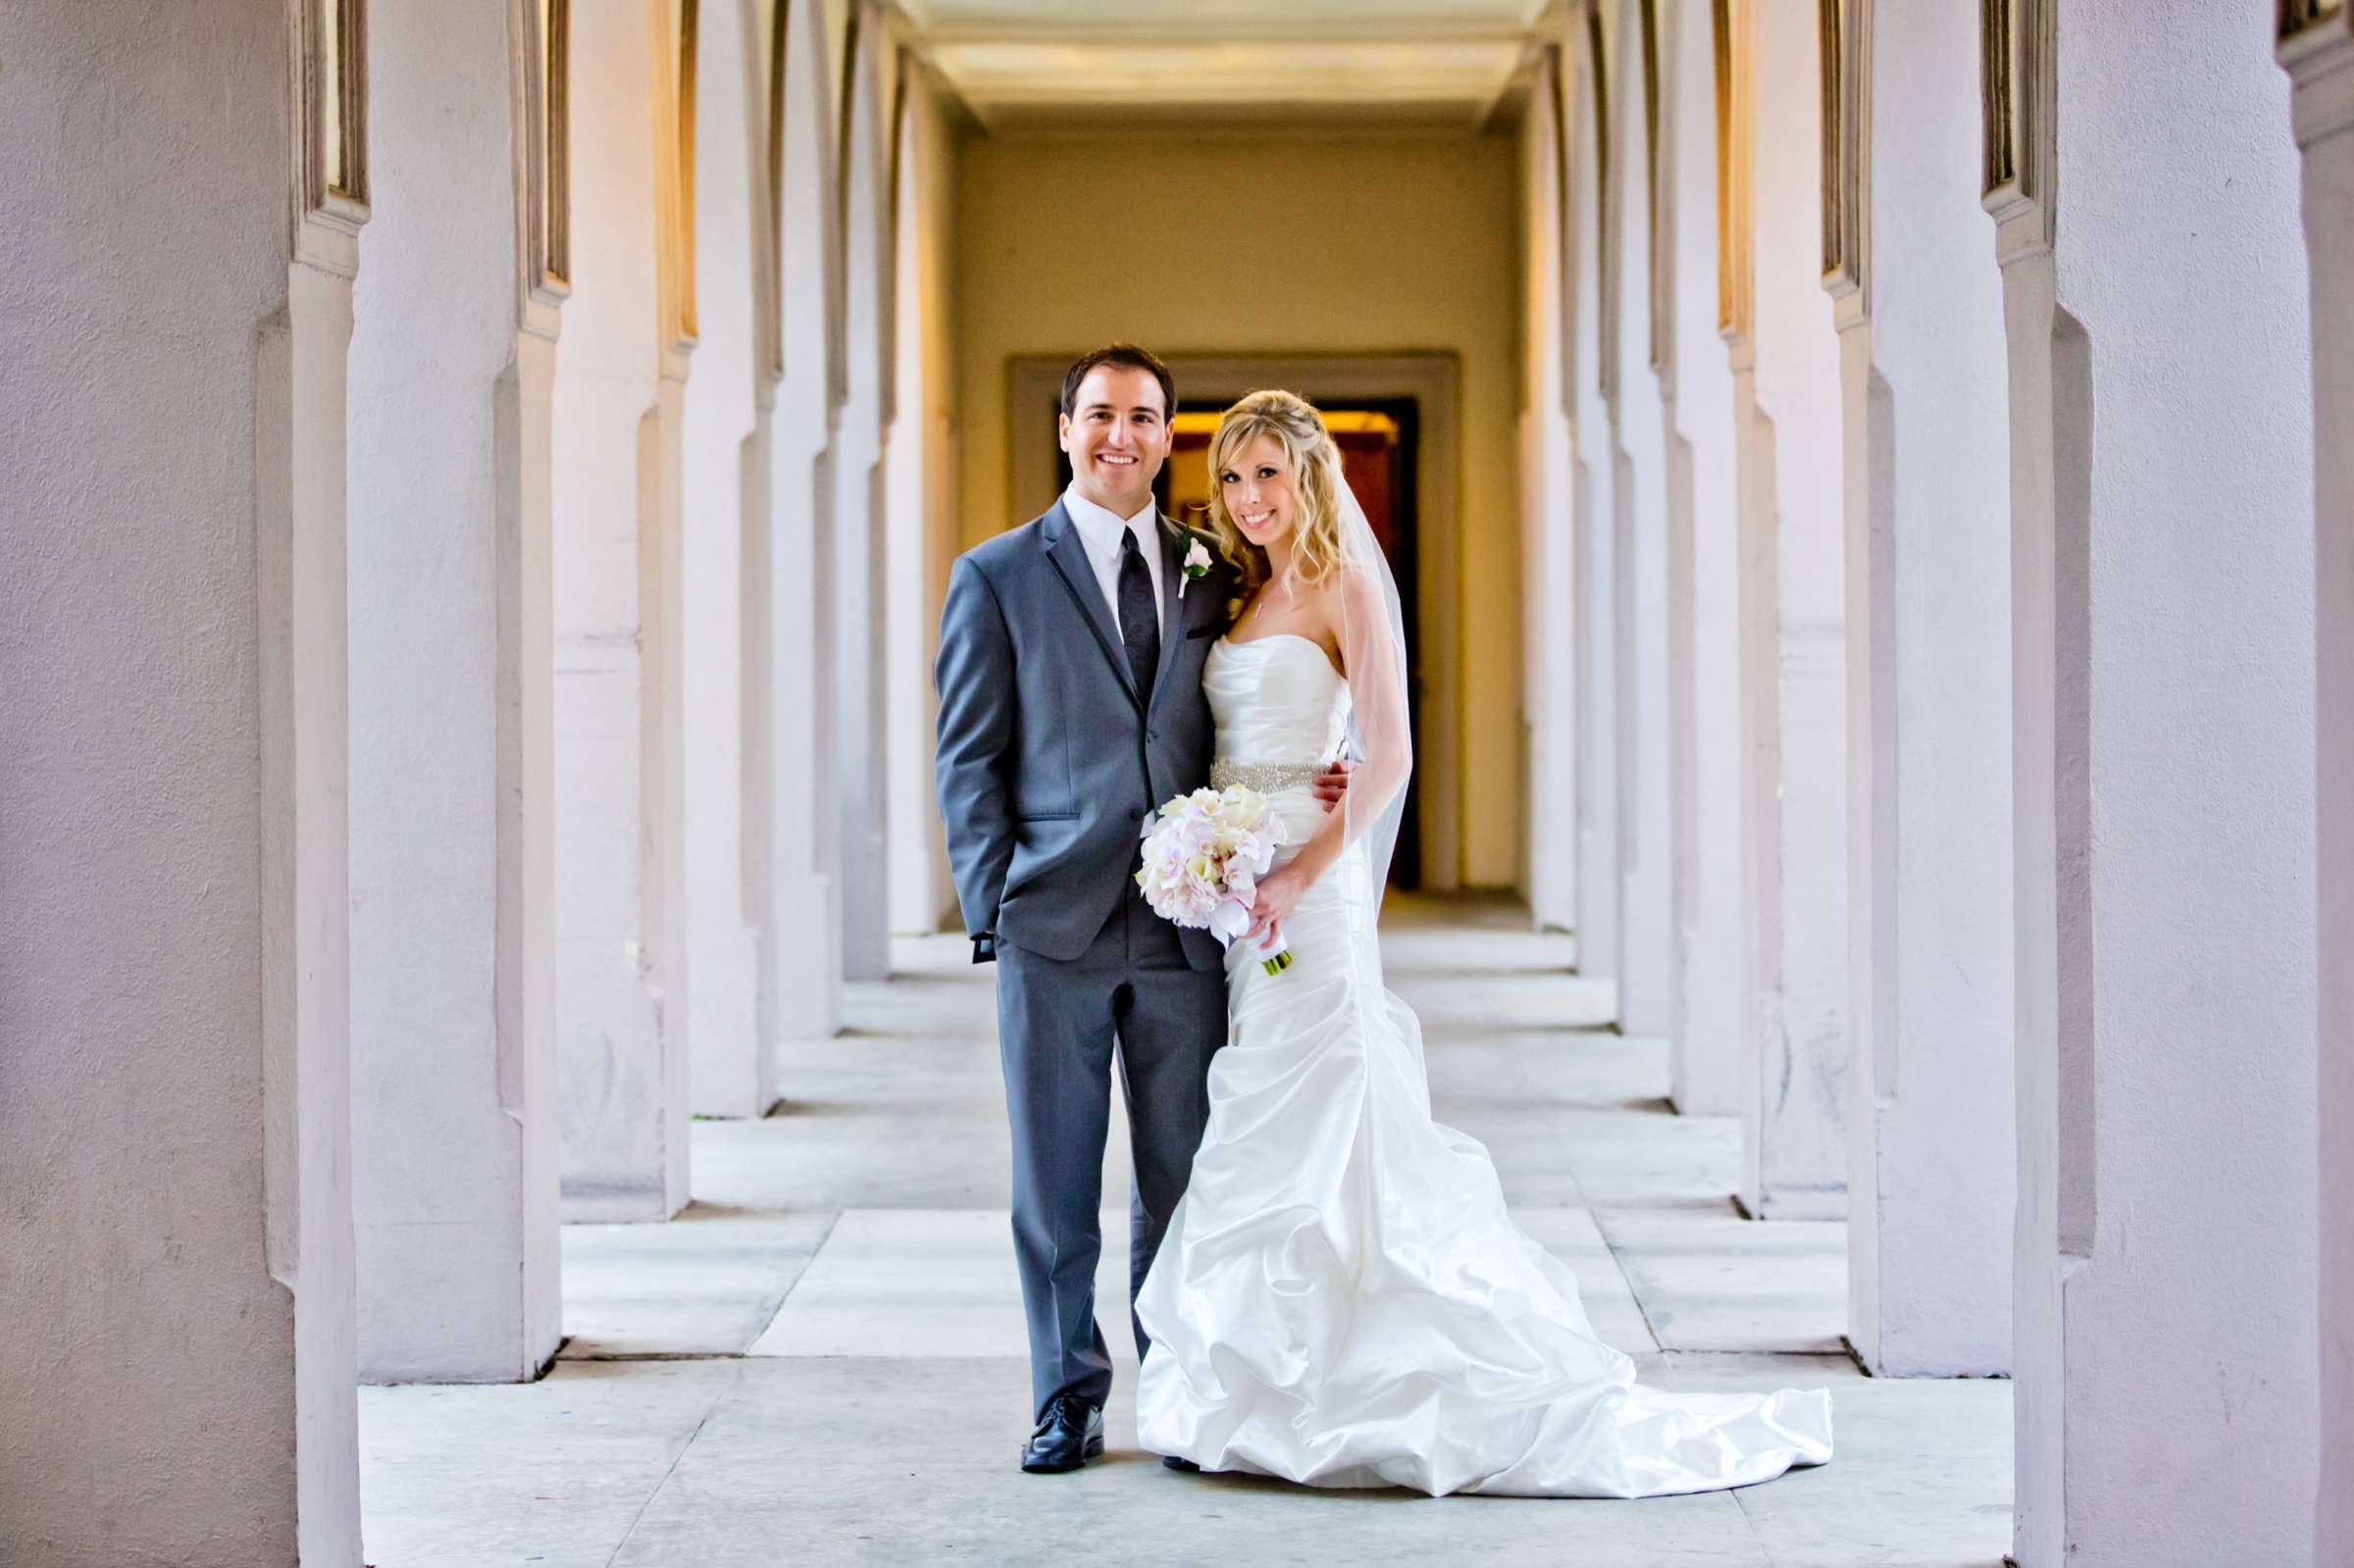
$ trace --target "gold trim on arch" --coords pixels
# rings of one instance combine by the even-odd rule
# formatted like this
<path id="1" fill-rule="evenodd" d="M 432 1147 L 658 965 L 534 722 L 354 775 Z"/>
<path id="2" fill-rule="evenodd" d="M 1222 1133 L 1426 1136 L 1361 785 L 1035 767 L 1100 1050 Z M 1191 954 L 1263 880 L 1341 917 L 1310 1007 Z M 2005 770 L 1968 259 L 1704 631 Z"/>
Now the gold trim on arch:
<path id="1" fill-rule="evenodd" d="M 2015 33 L 2018 20 L 2016 0 L 1981 0 L 1982 195 L 1990 197 L 2022 178 L 2018 152 L 2023 137 L 2017 87 Z"/>
<path id="2" fill-rule="evenodd" d="M 526 14 L 535 20 L 535 33 L 530 41 L 531 78 L 527 85 L 529 155 L 533 189 L 529 209 L 532 275 L 529 280 L 534 291 L 568 292 L 571 278 L 569 119 L 570 0 L 534 0 Z"/>
<path id="3" fill-rule="evenodd" d="M 674 253 L 676 259 L 677 339 L 691 344 L 699 337 L 696 281 L 696 126 L 699 0 L 674 0 L 677 41 L 675 85 L 677 212 Z"/>
<path id="4" fill-rule="evenodd" d="M 768 377 L 781 379 L 785 373 L 783 341 L 783 302 L 780 294 L 784 232 L 782 207 L 785 143 L 787 67 L 792 0 L 773 0 L 767 7 L 770 29 L 767 42 L 766 161 L 767 215 L 769 250 L 763 265 L 771 297 L 763 329 L 762 352 Z"/>
<path id="5" fill-rule="evenodd" d="M 1715 89 L 1719 282 L 1718 331 L 1727 340 L 1745 340 L 1752 330 L 1754 316 L 1754 234 L 1752 227 L 1751 154 L 1753 98 L 1754 0 L 1711 0 Z"/>
<path id="6" fill-rule="evenodd" d="M 1818 0 L 1821 108 L 1820 144 L 1820 208 L 1822 282 L 1836 299 L 1866 291 L 1865 204 L 1868 198 L 1868 103 L 1864 77 L 1868 69 L 1868 4 L 1853 0 Z"/>
<path id="7" fill-rule="evenodd" d="M 1662 163 L 1660 149 L 1661 100 L 1661 70 L 1656 0 L 1640 0 L 1637 17 L 1645 138 L 1647 297 L 1649 301 L 1649 364 L 1656 370 L 1662 368 L 1666 356 L 1667 311 L 1663 303 L 1663 259 L 1661 252 Z"/>
<path id="8" fill-rule="evenodd" d="M 299 11 L 301 116 L 300 195 L 303 217 L 317 216 L 355 229 L 368 216 L 366 19 L 364 0 L 305 0 Z"/>
<path id="9" fill-rule="evenodd" d="M 1587 68 L 1592 96 L 1590 133 L 1595 151 L 1594 211 L 1598 302 L 1596 381 L 1605 400 L 1614 399 L 1618 391 L 1621 345 L 1620 296 L 1622 260 L 1617 231 L 1621 199 L 1613 194 L 1610 65 L 1601 9 L 1606 0 L 1589 0 L 1585 8 Z M 1577 361 L 1573 353 L 1566 361 L 1574 370 Z M 1574 311 L 1574 300 L 1565 301 L 1565 310 Z"/>
<path id="10" fill-rule="evenodd" d="M 2042 245 L 2051 244 L 2056 222 L 2049 132 L 2054 107 L 2051 76 L 2053 20 L 2050 0 L 1981 0 L 1982 204 L 2001 228 L 2039 209 Z M 2032 242 L 2033 236 L 2012 228 L 2008 246 Z"/>

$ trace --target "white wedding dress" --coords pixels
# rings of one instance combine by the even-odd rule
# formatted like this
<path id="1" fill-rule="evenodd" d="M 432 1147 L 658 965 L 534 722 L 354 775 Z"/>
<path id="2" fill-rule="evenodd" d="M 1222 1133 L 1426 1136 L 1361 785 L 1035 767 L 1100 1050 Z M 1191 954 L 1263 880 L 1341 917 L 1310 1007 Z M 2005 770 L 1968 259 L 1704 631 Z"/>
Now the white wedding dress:
<path id="1" fill-rule="evenodd" d="M 1230 1037 L 1209 1067 L 1209 1124 L 1182 1199 L 1136 1306 L 1151 1341 L 1136 1395 L 1142 1446 L 1215 1471 L 1247 1471 L 1312 1485 L 1548 1496 L 1632 1497 L 1746 1486 L 1831 1457 L 1828 1392 L 1786 1391 L 1765 1395 L 1672 1394 L 1636 1385 L 1629 1359 L 1594 1337 L 1569 1273 L 1512 1224 L 1486 1149 L 1432 1119 L 1417 1018 L 1385 987 L 1374 927 L 1379 902 L 1361 840 L 1305 893 L 1282 928 L 1296 963 L 1271 977 L 1247 941 L 1228 950 Z M 1217 726 L 1218 783 L 1243 782 L 1271 795 L 1296 850 L 1324 815 L 1306 780 L 1338 751 L 1350 709 L 1348 685 L 1314 641 L 1274 635 L 1213 646 L 1203 679 Z"/>

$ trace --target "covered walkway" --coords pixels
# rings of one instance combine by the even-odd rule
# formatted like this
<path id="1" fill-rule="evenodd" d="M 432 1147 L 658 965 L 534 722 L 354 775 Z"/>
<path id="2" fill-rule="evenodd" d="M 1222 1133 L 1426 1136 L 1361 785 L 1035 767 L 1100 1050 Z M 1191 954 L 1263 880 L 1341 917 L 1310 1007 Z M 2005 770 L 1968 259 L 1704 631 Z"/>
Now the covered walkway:
<path id="1" fill-rule="evenodd" d="M 1671 1112 L 1664 1042 L 1613 1034 L 1611 986 L 1573 975 L 1570 938 L 1528 933 L 1526 911 L 1502 901 L 1396 900 L 1386 921 L 1392 983 L 1423 1015 L 1438 1114 L 1488 1143 L 1522 1225 L 1574 1268 L 1596 1328 L 1666 1386 L 1738 1389 L 1830 1382 L 1841 1452 L 1834 1465 L 1745 1492 L 1623 1504 L 1304 1492 L 1271 1481 L 1172 1475 L 1133 1447 L 1133 1351 L 1124 1313 L 1104 1314 L 1122 1369 L 1110 1411 L 1112 1455 L 1074 1477 L 1027 1477 L 1014 1467 L 1029 1406 L 1022 1322 L 1006 1221 L 1007 1153 L 989 972 L 971 969 L 958 937 L 900 939 L 892 980 L 849 987 L 844 1038 L 808 1045 L 785 1063 L 786 1106 L 768 1119 L 695 1125 L 693 1203 L 671 1226 L 571 1226 L 565 1231 L 565 1346 L 554 1373 L 536 1385 L 374 1387 L 361 1391 L 364 1532 L 375 1567 L 720 1568 L 787 1562 L 1464 1563 L 1955 1565 L 1998 1563 L 2010 1537 L 2011 1391 L 2008 1382 L 1865 1379 L 1844 1350 L 1845 1225 L 1835 1222 L 1746 1223 L 1733 1210 L 1739 1121 Z M 1100 1300 L 1120 1301 L 1126 1181 L 1115 1118 Z"/>

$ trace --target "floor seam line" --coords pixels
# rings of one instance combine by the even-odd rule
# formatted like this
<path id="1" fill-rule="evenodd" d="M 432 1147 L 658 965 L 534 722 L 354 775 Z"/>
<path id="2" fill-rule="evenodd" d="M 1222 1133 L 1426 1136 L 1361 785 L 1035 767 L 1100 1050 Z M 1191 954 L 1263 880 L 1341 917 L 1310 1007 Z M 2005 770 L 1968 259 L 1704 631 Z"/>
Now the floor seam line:
<path id="1" fill-rule="evenodd" d="M 1766 1568 L 1778 1568 L 1777 1560 L 1771 1548 L 1759 1530 L 1756 1518 L 1747 1507 L 1744 1493 L 1746 1488 L 1729 1488 L 1732 1498 L 1759 1548 L 1765 1560 Z"/>
<path id="2" fill-rule="evenodd" d="M 766 1310 L 757 1328 L 740 1350 L 732 1353 L 738 1359 L 748 1358 L 752 1349 L 772 1328 L 793 1292 L 815 1263 L 847 1211 L 846 1207 L 837 1207 L 833 1211 L 822 1232 L 797 1270 L 780 1291 L 773 1306 Z"/>
<path id="3" fill-rule="evenodd" d="M 652 1502 L 674 1475 L 679 1465 L 732 1390 L 717 1394 L 674 1456 L 671 1462 L 633 1516 L 607 1562 L 606 1568 L 614 1568 Z M 742 1371 L 740 1366 L 735 1382 L 741 1383 Z"/>
<path id="4" fill-rule="evenodd" d="M 1654 1322 L 1642 1295 L 1603 1222 L 1602 1210 L 1589 1207 L 1588 1212 L 1613 1265 L 1617 1270 L 1629 1296 L 1633 1301 L 1658 1353 L 1667 1354 L 1671 1352 Z"/>

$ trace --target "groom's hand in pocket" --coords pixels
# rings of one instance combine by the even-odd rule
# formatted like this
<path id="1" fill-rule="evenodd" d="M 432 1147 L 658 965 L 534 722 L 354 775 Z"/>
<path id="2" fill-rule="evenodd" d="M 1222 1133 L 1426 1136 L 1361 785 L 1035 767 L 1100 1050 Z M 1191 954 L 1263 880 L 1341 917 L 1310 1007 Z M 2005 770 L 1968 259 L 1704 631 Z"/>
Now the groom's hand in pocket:
<path id="1" fill-rule="evenodd" d="M 1343 801 L 1349 788 L 1350 775 L 1357 765 L 1353 761 L 1342 759 L 1332 763 L 1313 780 L 1311 787 L 1316 798 L 1328 811 Z"/>

